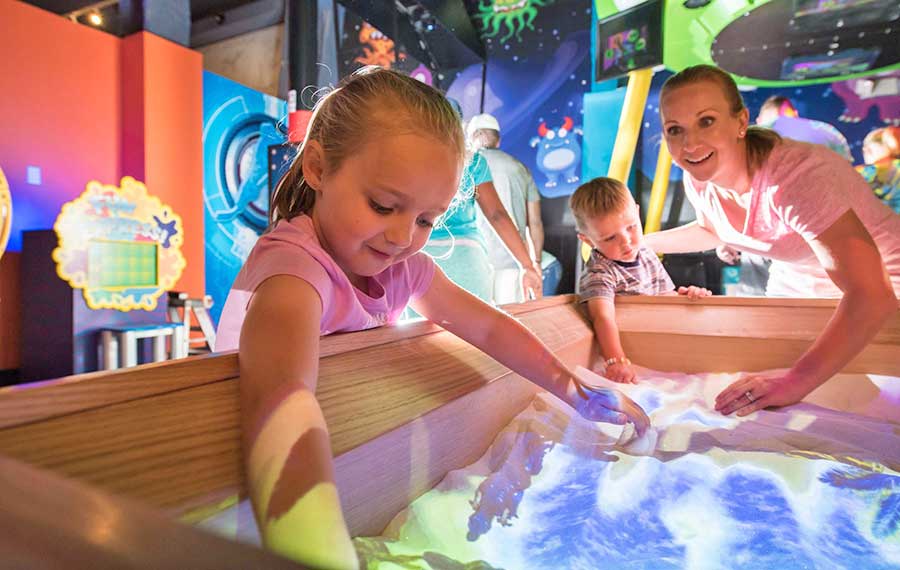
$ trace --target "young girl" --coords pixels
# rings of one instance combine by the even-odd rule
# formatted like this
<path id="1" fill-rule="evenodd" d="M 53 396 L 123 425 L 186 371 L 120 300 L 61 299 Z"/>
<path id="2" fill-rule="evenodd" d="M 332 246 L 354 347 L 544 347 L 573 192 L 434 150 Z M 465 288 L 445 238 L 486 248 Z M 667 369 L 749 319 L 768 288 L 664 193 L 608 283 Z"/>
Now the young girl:
<path id="1" fill-rule="evenodd" d="M 618 391 L 585 388 L 543 344 L 520 323 L 455 286 L 420 250 L 457 190 L 464 153 L 462 133 L 458 118 L 441 93 L 409 77 L 376 68 L 357 73 L 321 101 L 312 117 L 306 139 L 287 176 L 280 182 L 273 199 L 274 229 L 259 240 L 237 278 L 222 313 L 216 350 L 240 349 L 242 433 L 248 489 L 264 544 L 277 552 L 317 568 L 357 568 L 357 561 L 340 509 L 327 430 L 316 396 L 319 336 L 333 332 L 362 330 L 394 321 L 409 301 L 419 313 L 495 357 L 498 361 L 557 395 L 590 420 L 621 424 L 631 420 L 641 435 L 650 423 L 643 410 Z"/>

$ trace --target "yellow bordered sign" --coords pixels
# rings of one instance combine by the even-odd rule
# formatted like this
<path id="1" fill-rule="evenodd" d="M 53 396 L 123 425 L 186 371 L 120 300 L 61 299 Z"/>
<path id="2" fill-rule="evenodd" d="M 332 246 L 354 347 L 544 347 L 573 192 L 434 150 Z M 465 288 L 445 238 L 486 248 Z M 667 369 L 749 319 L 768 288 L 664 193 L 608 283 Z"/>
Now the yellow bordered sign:
<path id="1" fill-rule="evenodd" d="M 144 184 L 130 177 L 123 177 L 119 187 L 90 181 L 80 197 L 63 205 L 54 227 L 59 243 L 52 255 L 57 265 L 57 274 L 73 287 L 82 289 L 87 305 L 92 309 L 155 310 L 160 294 L 174 287 L 186 264 L 180 249 L 183 243 L 183 227 L 181 218 L 157 198 L 148 194 Z"/>
<path id="2" fill-rule="evenodd" d="M 0 257 L 2 257 L 9 239 L 12 223 L 12 203 L 11 194 L 7 180 L 1 168 L 0 171 Z"/>

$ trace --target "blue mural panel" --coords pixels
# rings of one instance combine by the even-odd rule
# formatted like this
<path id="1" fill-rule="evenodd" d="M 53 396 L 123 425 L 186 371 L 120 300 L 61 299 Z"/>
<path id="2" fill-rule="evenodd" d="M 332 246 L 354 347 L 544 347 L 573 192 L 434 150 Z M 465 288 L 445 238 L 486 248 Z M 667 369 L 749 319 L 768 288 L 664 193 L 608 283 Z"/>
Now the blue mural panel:
<path id="1" fill-rule="evenodd" d="M 591 72 L 590 49 L 591 2 L 584 0 L 527 0 L 520 2 L 494 0 L 469 6 L 479 24 L 488 52 L 483 111 L 497 116 L 501 126 L 501 148 L 523 162 L 531 170 L 542 196 L 548 197 L 569 196 L 581 182 L 582 161 L 581 138 L 583 119 L 583 94 L 590 89 Z M 460 101 L 466 120 L 481 111 L 482 66 L 476 65 L 463 70 L 448 89 L 448 95 Z"/>
<path id="2" fill-rule="evenodd" d="M 229 290 L 238 272 L 258 237 L 266 229 L 269 201 L 268 146 L 285 143 L 285 138 L 279 126 L 286 123 L 287 106 L 285 101 L 253 90 L 233 81 L 209 72 L 204 72 L 203 90 L 204 207 L 206 290 L 216 302 L 210 312 L 217 322 Z"/>

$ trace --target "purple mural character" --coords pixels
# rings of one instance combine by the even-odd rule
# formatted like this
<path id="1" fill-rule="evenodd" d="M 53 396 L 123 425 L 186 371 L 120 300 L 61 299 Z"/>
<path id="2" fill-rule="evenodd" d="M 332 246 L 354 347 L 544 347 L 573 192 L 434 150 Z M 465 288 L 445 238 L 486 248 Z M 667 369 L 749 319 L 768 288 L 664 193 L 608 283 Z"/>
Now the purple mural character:
<path id="1" fill-rule="evenodd" d="M 411 71 L 409 75 L 415 79 L 419 81 L 428 85 L 433 86 L 433 74 L 425 65 L 421 64 Z"/>
<path id="2" fill-rule="evenodd" d="M 570 184 L 577 183 L 580 179 L 578 172 L 580 167 L 581 149 L 577 136 L 583 134 L 580 127 L 573 127 L 573 121 L 571 117 L 565 116 L 563 125 L 557 130 L 549 129 L 544 121 L 538 128 L 539 137 L 531 138 L 530 144 L 532 148 L 537 147 L 536 166 L 547 178 L 544 188 L 555 188 L 559 183 L 561 174 L 564 178 L 563 182 Z"/>
<path id="3" fill-rule="evenodd" d="M 852 79 L 832 84 L 832 90 L 844 101 L 846 109 L 839 119 L 845 122 L 859 122 L 865 119 L 873 106 L 878 109 L 880 120 L 884 123 L 900 127 L 900 71 L 895 71 L 888 74 L 863 78 Z"/>

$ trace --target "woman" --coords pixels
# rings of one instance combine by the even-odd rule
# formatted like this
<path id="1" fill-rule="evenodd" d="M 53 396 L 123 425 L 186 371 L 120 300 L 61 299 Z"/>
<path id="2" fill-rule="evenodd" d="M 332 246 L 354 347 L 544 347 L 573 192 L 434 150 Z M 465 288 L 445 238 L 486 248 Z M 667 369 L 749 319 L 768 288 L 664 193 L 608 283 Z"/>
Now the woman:
<path id="1" fill-rule="evenodd" d="M 676 164 L 685 170 L 685 191 L 698 215 L 695 223 L 646 236 L 647 244 L 660 254 L 708 250 L 723 244 L 785 262 L 770 277 L 769 290 L 801 292 L 803 296 L 817 296 L 832 289 L 842 296 L 834 315 L 812 347 L 784 374 L 765 377 L 752 374 L 730 385 L 717 396 L 716 409 L 725 414 L 745 415 L 766 407 L 796 403 L 839 371 L 865 347 L 899 306 L 896 297 L 900 290 L 900 219 L 875 197 L 865 182 L 842 157 L 820 146 L 783 139 L 772 130 L 749 126 L 749 114 L 731 76 L 716 67 L 703 65 L 686 69 L 670 78 L 661 89 L 660 104 L 665 140 Z"/>

